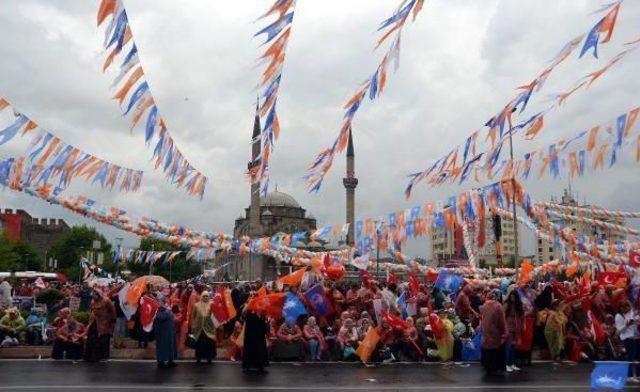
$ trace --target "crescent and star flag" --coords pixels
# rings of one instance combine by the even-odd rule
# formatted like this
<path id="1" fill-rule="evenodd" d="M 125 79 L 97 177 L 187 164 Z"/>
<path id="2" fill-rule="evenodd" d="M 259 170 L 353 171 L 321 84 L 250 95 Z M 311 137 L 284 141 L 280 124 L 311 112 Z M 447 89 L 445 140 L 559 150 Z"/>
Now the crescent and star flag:
<path id="1" fill-rule="evenodd" d="M 324 293 L 324 287 L 320 284 L 316 284 L 304 293 L 304 297 L 305 297 L 308 303 L 313 309 L 315 314 L 319 317 L 323 317 L 333 312 L 332 306 L 326 297 Z"/>
<path id="2" fill-rule="evenodd" d="M 598 282 L 602 285 L 606 286 L 611 285 L 618 287 L 620 285 L 626 285 L 627 275 L 624 271 L 603 271 L 598 274 Z"/>
<path id="3" fill-rule="evenodd" d="M 640 253 L 639 249 L 634 251 L 630 251 L 629 254 L 629 260 L 628 265 L 635 268 L 640 267 Z"/>
<path id="4" fill-rule="evenodd" d="M 158 310 L 161 304 L 154 298 L 146 295 L 141 298 L 140 304 L 140 320 L 142 325 L 145 332 L 151 332 L 153 328 L 153 323 Z"/>
<path id="5" fill-rule="evenodd" d="M 358 348 L 355 353 L 364 363 L 368 362 L 378 343 L 380 339 L 380 337 L 375 328 L 370 328 L 366 335 L 364 339 Z"/>
<path id="6" fill-rule="evenodd" d="M 620 390 L 624 388 L 626 384 L 629 366 L 629 362 L 615 361 L 600 362 L 595 362 L 595 367 L 591 374 L 591 389 L 609 389 Z"/>
<path id="7" fill-rule="evenodd" d="M 285 293 L 275 293 L 273 294 L 268 294 L 252 298 L 249 302 L 246 309 L 249 311 L 279 319 L 282 315 L 285 299 Z"/>
<path id="8" fill-rule="evenodd" d="M 300 316 L 307 315 L 306 309 L 304 305 L 298 298 L 296 294 L 292 292 L 286 293 L 282 316 L 283 316 L 287 324 L 292 325 L 296 323 Z"/>

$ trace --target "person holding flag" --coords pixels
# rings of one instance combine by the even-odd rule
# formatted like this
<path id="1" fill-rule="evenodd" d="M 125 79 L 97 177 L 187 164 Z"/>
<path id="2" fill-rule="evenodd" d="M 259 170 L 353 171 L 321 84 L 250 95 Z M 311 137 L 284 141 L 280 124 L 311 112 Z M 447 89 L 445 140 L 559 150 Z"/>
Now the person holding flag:
<path id="1" fill-rule="evenodd" d="M 625 348 L 625 352 L 626 360 L 631 364 L 629 367 L 628 381 L 636 383 L 640 382 L 637 362 L 640 358 L 640 349 L 639 351 L 640 335 L 638 329 L 638 316 L 628 301 L 626 301 L 621 304 L 619 313 L 615 317 L 615 323 L 616 331 Z"/>
<path id="2" fill-rule="evenodd" d="M 115 326 L 116 312 L 114 304 L 109 299 L 104 297 L 100 292 L 94 290 L 91 295 L 92 299 L 90 308 L 89 323 L 87 329 L 87 336 L 84 355 L 84 361 L 91 362 L 104 361 L 109 358 L 110 342 L 111 335 Z"/>

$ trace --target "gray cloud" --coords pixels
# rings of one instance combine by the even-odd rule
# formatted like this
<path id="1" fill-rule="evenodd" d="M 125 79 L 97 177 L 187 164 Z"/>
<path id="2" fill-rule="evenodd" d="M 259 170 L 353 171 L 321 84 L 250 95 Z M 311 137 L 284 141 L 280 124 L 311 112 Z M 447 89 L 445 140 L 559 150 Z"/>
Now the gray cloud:
<path id="1" fill-rule="evenodd" d="M 103 32 L 94 26 L 98 1 L 48 0 L 5 0 L 0 10 L 0 75 L 0 93 L 33 118 L 65 140 L 113 162 L 147 171 L 143 188 L 137 195 L 109 192 L 80 183 L 68 191 L 86 194 L 106 205 L 115 205 L 137 214 L 208 230 L 232 231 L 233 221 L 249 203 L 249 187 L 244 178 L 257 84 L 261 70 L 255 66 L 261 40 L 251 38 L 259 25 L 252 23 L 264 8 L 252 1 L 184 0 L 126 1 L 132 25 L 150 86 L 177 143 L 190 161 L 212 179 L 203 202 L 167 185 L 161 173 L 152 171 L 151 154 L 140 131 L 129 133 L 127 120 L 122 118 L 109 89 L 113 75 L 101 73 Z M 436 189 L 418 186 L 410 203 L 402 195 L 408 172 L 424 168 L 484 123 L 513 96 L 515 87 L 533 80 L 567 40 L 589 30 L 598 17 L 588 14 L 599 5 L 587 0 L 560 2 L 548 0 L 498 1 L 438 0 L 429 2 L 418 20 L 404 29 L 400 72 L 390 75 L 387 90 L 378 102 L 364 104 L 354 123 L 358 178 L 357 203 L 359 216 L 379 216 L 424 200 L 443 198 L 463 189 L 452 185 Z M 358 84 L 372 73 L 383 53 L 371 51 L 377 38 L 375 27 L 396 7 L 397 0 L 299 1 L 278 107 L 283 130 L 273 158 L 272 181 L 293 196 L 325 225 L 344 221 L 343 157 L 339 157 L 320 194 L 308 194 L 302 177 L 317 151 L 332 142 L 340 126 L 343 105 Z M 516 151 L 523 152 L 610 119 L 637 104 L 639 81 L 634 77 L 639 54 L 635 52 L 589 89 L 570 99 L 562 110 L 549 116 L 545 132 L 536 142 L 517 141 Z M 601 60 L 573 58 L 558 68 L 527 112 L 542 107 L 545 95 L 568 88 L 578 77 L 598 68 L 621 48 L 623 42 L 636 38 L 640 7 L 625 1 L 613 41 L 601 47 Z M 634 209 L 639 188 L 636 165 L 624 165 L 574 182 L 573 187 L 593 202 L 614 208 Z M 73 222 L 91 223 L 22 195 L 2 192 L 2 204 L 25 208 L 38 216 L 62 216 Z M 566 182 L 529 181 L 528 188 L 540 200 L 559 193 Z M 1 147 L 0 156 L 8 157 L 20 150 L 19 142 Z M 427 241 L 420 240 L 411 246 L 412 253 L 426 253 Z M 121 234 L 102 227 L 111 238 Z"/>

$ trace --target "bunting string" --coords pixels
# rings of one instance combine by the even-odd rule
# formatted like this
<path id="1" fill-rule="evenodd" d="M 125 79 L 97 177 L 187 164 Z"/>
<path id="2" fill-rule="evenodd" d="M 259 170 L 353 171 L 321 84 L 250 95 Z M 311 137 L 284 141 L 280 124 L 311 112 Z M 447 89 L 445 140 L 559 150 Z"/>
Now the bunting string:
<path id="1" fill-rule="evenodd" d="M 155 164 L 155 169 L 161 169 L 169 182 L 179 188 L 184 188 L 188 194 L 199 196 L 202 200 L 207 182 L 207 177 L 195 168 L 186 158 L 177 146 L 168 129 L 150 89 L 140 62 L 138 48 L 134 40 L 123 0 L 102 0 L 98 11 L 97 20 L 98 27 L 108 21 L 105 31 L 105 51 L 106 55 L 103 71 L 109 69 L 118 59 L 122 60 L 119 71 L 112 85 L 117 91 L 112 98 L 119 101 L 124 116 L 131 116 L 131 130 L 144 123 L 144 132 L 145 142 L 148 147 L 154 142 L 153 157 Z"/>
<path id="2" fill-rule="evenodd" d="M 19 158 L 20 165 L 14 166 L 13 181 L 20 181 L 20 186 L 29 186 L 45 185 L 57 180 L 56 192 L 60 192 L 68 186 L 74 178 L 82 177 L 93 184 L 97 183 L 104 189 L 117 189 L 127 192 L 135 192 L 139 190 L 143 176 L 143 171 L 122 167 L 99 158 L 63 141 L 59 138 L 44 129 L 37 123 L 10 105 L 6 99 L 0 97 L 0 112 L 7 108 L 13 109 L 14 122 L 6 128 L 0 132 L 0 138 L 4 137 L 0 145 L 12 139 L 21 131 L 22 136 L 30 136 L 32 140 L 24 158 Z"/>
<path id="3" fill-rule="evenodd" d="M 379 32 L 384 32 L 376 45 L 376 49 L 386 42 L 391 41 L 389 48 L 371 77 L 362 82 L 354 95 L 344 106 L 345 112 L 342 126 L 337 137 L 330 148 L 326 148 L 319 153 L 309 168 L 306 176 L 307 184 L 311 192 L 319 192 L 324 178 L 331 168 L 336 154 L 344 151 L 347 145 L 349 134 L 352 130 L 352 122 L 361 105 L 367 96 L 372 101 L 376 100 L 384 92 L 387 81 L 387 69 L 392 63 L 396 72 L 398 68 L 400 57 L 401 35 L 406 23 L 411 15 L 414 22 L 424 5 L 424 0 L 403 0 L 392 16 L 382 22 L 378 29 Z"/>
<path id="4" fill-rule="evenodd" d="M 619 53 L 604 67 L 578 80 L 575 86 L 565 92 L 554 95 L 552 104 L 548 108 L 533 115 L 514 125 L 514 112 L 523 113 L 534 94 L 540 91 L 556 67 L 568 59 L 582 43 L 579 59 L 592 50 L 597 59 L 598 44 L 610 42 L 623 0 L 619 0 L 602 8 L 598 12 L 608 11 L 587 34 L 582 34 L 566 43 L 549 65 L 531 82 L 518 88 L 520 92 L 513 98 L 495 115 L 487 121 L 481 129 L 475 131 L 461 144 L 455 147 L 446 155 L 438 160 L 425 170 L 409 175 L 409 182 L 405 189 L 405 198 L 409 198 L 415 185 L 423 181 L 432 187 L 446 183 L 464 183 L 480 167 L 489 172 L 494 171 L 499 163 L 501 170 L 507 163 L 498 159 L 503 151 L 503 145 L 511 133 L 521 132 L 525 139 L 534 139 L 544 127 L 545 117 L 549 112 L 562 108 L 566 100 L 580 89 L 586 89 L 614 65 L 622 60 L 627 54 L 636 49 L 640 41 L 628 43 L 634 46 Z M 487 151 L 479 151 L 478 143 L 488 144 Z"/>
<path id="5" fill-rule="evenodd" d="M 266 67 L 258 84 L 259 92 L 259 115 L 263 124 L 259 141 L 254 139 L 253 143 L 261 142 L 261 152 L 256 162 L 253 162 L 248 172 L 249 177 L 252 183 L 263 182 L 263 194 L 267 194 L 270 163 L 275 143 L 280 133 L 280 124 L 276 109 L 280 88 L 287 47 L 289 42 L 295 10 L 296 0 L 276 0 L 269 9 L 260 19 L 264 19 L 277 14 L 277 19 L 255 34 L 255 36 L 267 35 L 263 45 L 269 45 L 259 60 L 265 63 Z"/>

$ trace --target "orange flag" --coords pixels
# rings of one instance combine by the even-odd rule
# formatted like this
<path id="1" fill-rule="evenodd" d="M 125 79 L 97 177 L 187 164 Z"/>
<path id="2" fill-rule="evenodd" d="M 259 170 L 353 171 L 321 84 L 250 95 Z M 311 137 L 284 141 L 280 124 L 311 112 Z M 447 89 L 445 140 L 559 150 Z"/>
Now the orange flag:
<path id="1" fill-rule="evenodd" d="M 284 306 L 285 298 L 285 293 L 274 293 L 252 298 L 249 302 L 246 308 L 247 311 L 251 311 L 259 314 L 263 314 L 277 319 L 282 317 L 282 311 Z"/>
<path id="2" fill-rule="evenodd" d="M 521 265 L 520 270 L 520 275 L 518 285 L 522 286 L 526 285 L 532 279 L 531 274 L 531 273 L 534 269 L 533 265 L 527 260 L 524 260 Z"/>
<path id="3" fill-rule="evenodd" d="M 375 328 L 370 328 L 365 337 L 362 343 L 358 348 L 355 353 L 364 363 L 368 362 L 378 343 L 380 339 L 380 337 Z"/>
<path id="4" fill-rule="evenodd" d="M 146 289 L 147 281 L 146 277 L 141 277 L 132 283 L 129 288 L 126 295 L 126 301 L 129 305 L 133 306 L 137 305 L 140 298 Z"/>
<path id="5" fill-rule="evenodd" d="M 224 292 L 224 298 L 226 305 L 227 311 L 230 319 L 236 318 L 237 312 L 233 304 L 233 302 L 231 296 L 231 289 L 225 289 Z"/>
<path id="6" fill-rule="evenodd" d="M 305 267 L 304 267 L 288 275 L 282 277 L 277 280 L 278 283 L 282 283 L 284 285 L 295 286 L 299 286 L 302 280 L 307 268 Z"/>
<path id="7" fill-rule="evenodd" d="M 259 297 L 267 295 L 267 290 L 265 286 L 261 286 L 256 293 L 256 296 Z"/>

